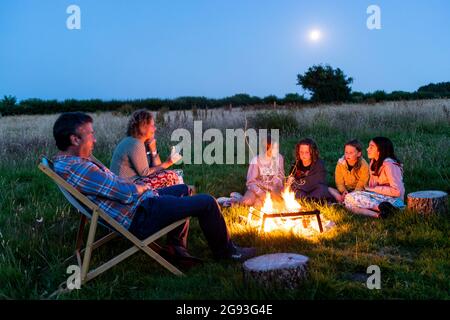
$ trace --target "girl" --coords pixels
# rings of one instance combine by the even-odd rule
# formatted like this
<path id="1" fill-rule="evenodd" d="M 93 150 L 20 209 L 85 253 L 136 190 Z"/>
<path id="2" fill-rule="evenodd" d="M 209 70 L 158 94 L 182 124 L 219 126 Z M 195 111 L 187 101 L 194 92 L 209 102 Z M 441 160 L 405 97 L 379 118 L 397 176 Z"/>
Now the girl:
<path id="1" fill-rule="evenodd" d="M 347 194 L 344 201 L 345 206 L 355 213 L 380 218 L 384 218 L 396 211 L 397 208 L 404 208 L 405 205 L 403 201 L 405 192 L 403 181 L 403 170 L 402 165 L 395 155 L 393 144 L 388 138 L 382 137 L 375 137 L 369 143 L 367 150 L 370 161 L 370 176 L 368 185 L 364 191 L 357 191 Z"/>
<path id="2" fill-rule="evenodd" d="M 288 179 L 288 184 L 295 193 L 296 198 L 303 198 L 317 200 L 324 200 L 330 202 L 334 202 L 334 198 L 329 192 L 326 180 L 326 171 L 324 163 L 319 156 L 319 151 L 316 143 L 311 139 L 307 138 L 302 140 L 296 145 L 295 152 L 296 161 L 291 169 L 291 173 Z"/>
<path id="3" fill-rule="evenodd" d="M 336 189 L 330 187 L 329 191 L 339 203 L 342 203 L 349 192 L 355 191 L 360 191 L 364 189 L 369 179 L 369 167 L 366 161 L 362 156 L 362 146 L 358 140 L 350 140 L 344 146 L 344 156 L 338 160 L 335 170 L 335 177 Z"/>
<path id="4" fill-rule="evenodd" d="M 270 134 L 268 135 L 265 145 L 265 151 L 263 154 L 255 156 L 250 162 L 249 169 L 248 169 L 246 185 L 247 189 L 244 195 L 234 192 L 230 194 L 231 198 L 222 197 L 218 199 L 219 204 L 226 206 L 236 203 L 249 206 L 262 207 L 267 192 L 270 192 L 272 199 L 276 199 L 281 198 L 280 194 L 283 187 L 284 177 L 284 160 L 282 155 L 278 151 L 278 143 L 272 142 Z"/>
<path id="5" fill-rule="evenodd" d="M 134 181 L 138 180 L 142 182 L 150 185 L 152 189 L 161 188 L 183 183 L 183 179 L 180 173 L 167 169 L 182 158 L 179 154 L 172 154 L 165 162 L 161 162 L 159 155 L 156 148 L 156 140 L 154 136 L 156 129 L 153 117 L 150 111 L 142 109 L 134 112 L 129 121 L 127 131 L 127 137 L 120 142 L 114 151 L 111 163 L 111 171 L 120 176 L 129 178 Z"/>

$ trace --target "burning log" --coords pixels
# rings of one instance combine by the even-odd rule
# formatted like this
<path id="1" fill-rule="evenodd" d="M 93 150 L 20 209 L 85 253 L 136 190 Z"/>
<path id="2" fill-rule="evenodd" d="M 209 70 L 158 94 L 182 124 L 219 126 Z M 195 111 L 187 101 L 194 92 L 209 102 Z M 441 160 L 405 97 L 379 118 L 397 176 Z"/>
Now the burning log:
<path id="1" fill-rule="evenodd" d="M 309 259 L 308 257 L 302 255 L 290 253 L 277 253 L 264 255 L 247 260 L 243 265 L 244 280 L 245 282 L 254 281 L 259 284 L 266 287 L 278 286 L 284 288 L 294 289 L 300 285 L 307 275 L 307 266 Z"/>
<path id="2" fill-rule="evenodd" d="M 436 191 L 421 191 L 410 193 L 407 195 L 408 201 L 408 209 L 414 210 L 420 213 L 424 214 L 441 213 L 445 213 L 448 211 L 447 206 L 447 198 L 448 194 L 442 191 Z"/>

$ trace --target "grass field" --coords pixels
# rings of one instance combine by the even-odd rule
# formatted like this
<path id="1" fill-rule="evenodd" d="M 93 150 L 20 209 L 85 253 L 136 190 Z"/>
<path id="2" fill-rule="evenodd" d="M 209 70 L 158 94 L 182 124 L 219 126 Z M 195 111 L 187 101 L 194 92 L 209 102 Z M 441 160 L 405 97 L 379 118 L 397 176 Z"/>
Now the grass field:
<path id="1" fill-rule="evenodd" d="M 62 299 L 362 299 L 450 299 L 450 226 L 449 215 L 424 217 L 407 210 L 388 220 L 378 220 L 352 215 L 347 210 L 321 207 L 325 216 L 336 223 L 336 227 L 328 233 L 309 239 L 283 233 L 260 234 L 240 223 L 238 216 L 246 213 L 244 208 L 227 209 L 223 212 L 233 237 L 238 244 L 256 246 L 259 254 L 279 252 L 294 252 L 310 256 L 309 277 L 298 290 L 269 289 L 243 284 L 241 264 L 236 262 L 214 262 L 197 223 L 192 222 L 189 240 L 190 252 L 206 259 L 206 265 L 190 270 L 184 278 L 175 277 L 142 254 L 138 254 L 115 267 L 82 288 L 56 297 Z M 56 187 L 37 167 L 40 154 L 52 155 L 56 152 L 51 132 L 56 115 L 44 116 L 0 117 L 0 299 L 46 299 L 67 278 L 66 269 L 69 264 L 61 264 L 64 259 L 72 255 L 79 216 L 65 200 Z M 431 188 L 450 192 L 450 100 L 428 100 L 366 105 L 321 106 L 303 109 L 270 111 L 295 120 L 295 126 L 283 131 L 281 139 L 281 152 L 285 157 L 286 171 L 292 162 L 294 145 L 301 138 L 310 137 L 316 140 L 327 167 L 329 184 L 334 185 L 333 173 L 336 161 L 341 155 L 344 142 L 352 138 L 359 138 L 366 146 L 371 137 L 382 135 L 392 139 L 398 156 L 404 163 L 404 179 L 407 193 Z M 220 109 L 192 115 L 190 111 L 159 114 L 158 147 L 164 158 L 168 153 L 172 129 L 183 127 L 191 130 L 193 116 L 203 120 L 203 128 L 244 128 L 246 117 L 253 119 L 266 110 L 224 110 Z M 232 191 L 244 191 L 247 165 L 182 165 L 186 183 L 195 185 L 198 191 L 218 196 L 227 195 Z M 97 140 L 95 155 L 108 166 L 114 146 L 124 135 L 127 117 L 108 113 L 93 114 Z M 367 266 L 375 264 L 381 267 L 381 290 L 368 290 L 365 284 Z M 92 263 L 100 263 L 128 244 L 118 239 L 95 254 Z M 267 125 L 274 125 L 278 121 L 266 116 Z"/>

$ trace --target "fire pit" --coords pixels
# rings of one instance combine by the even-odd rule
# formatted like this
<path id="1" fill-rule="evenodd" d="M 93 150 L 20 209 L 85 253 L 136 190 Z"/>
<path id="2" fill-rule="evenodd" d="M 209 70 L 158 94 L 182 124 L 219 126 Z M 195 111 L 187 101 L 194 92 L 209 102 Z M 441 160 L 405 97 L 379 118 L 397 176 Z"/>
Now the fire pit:
<path id="1" fill-rule="evenodd" d="M 274 213 L 266 213 L 257 209 L 253 208 L 254 209 L 249 211 L 249 215 L 253 215 L 257 216 L 261 219 L 260 230 L 265 232 L 266 219 L 275 219 L 277 218 L 282 220 L 287 219 L 294 221 L 295 220 L 301 219 L 303 227 L 306 228 L 308 227 L 307 220 L 303 217 L 308 216 L 315 216 L 317 221 L 318 226 L 321 234 L 323 232 L 323 228 L 319 210 L 305 211 L 290 212 Z M 255 211 L 259 212 L 261 214 L 255 214 Z"/>
<path id="2" fill-rule="evenodd" d="M 260 232 L 269 232 L 277 229 L 288 230 L 292 230 L 299 234 L 310 235 L 314 233 L 322 233 L 324 230 L 322 223 L 322 219 L 320 211 L 316 209 L 308 211 L 304 210 L 295 198 L 295 194 L 287 188 L 281 195 L 283 200 L 276 202 L 272 200 L 270 193 L 266 193 L 266 195 L 263 206 L 259 209 L 250 206 L 246 223 L 258 227 Z M 310 224 L 312 217 L 317 221 L 317 224 Z"/>

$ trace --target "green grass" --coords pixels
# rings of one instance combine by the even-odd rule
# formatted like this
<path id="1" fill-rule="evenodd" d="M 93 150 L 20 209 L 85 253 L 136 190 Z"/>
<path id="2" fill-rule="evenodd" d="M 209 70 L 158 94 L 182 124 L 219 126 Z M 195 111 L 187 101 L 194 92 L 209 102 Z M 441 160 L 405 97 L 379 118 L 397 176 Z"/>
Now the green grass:
<path id="1" fill-rule="evenodd" d="M 344 209 L 322 206 L 322 213 L 337 224 L 332 231 L 310 239 L 284 233 L 260 234 L 240 223 L 239 216 L 246 215 L 245 207 L 226 209 L 223 212 L 234 240 L 241 245 L 256 246 L 259 254 L 282 252 L 294 252 L 310 257 L 309 277 L 296 291 L 281 288 L 267 289 L 252 283 L 243 284 L 241 262 L 214 262 L 196 220 L 192 221 L 189 239 L 190 252 L 206 259 L 206 264 L 188 271 L 186 277 L 175 277 L 143 254 L 136 254 L 78 290 L 58 296 L 61 299 L 305 299 L 449 299 L 450 268 L 449 215 L 425 217 L 406 210 L 387 220 L 378 220 L 352 215 Z M 0 161 L 0 299 L 46 299 L 68 276 L 65 272 L 68 265 L 61 262 L 73 253 L 74 241 L 78 225 L 78 215 L 69 205 L 54 185 L 36 166 L 39 153 L 48 153 L 50 149 L 34 150 L 35 157 L 28 151 L 26 160 L 18 153 L 13 161 Z M 333 185 L 333 172 L 336 161 L 341 155 L 343 142 L 357 136 L 365 145 L 371 137 L 380 134 L 390 137 L 394 142 L 398 155 L 405 163 L 404 181 L 408 192 L 425 189 L 450 190 L 449 174 L 450 170 L 450 125 L 445 119 L 433 122 L 417 119 L 415 125 L 407 124 L 401 119 L 393 119 L 382 127 L 350 128 L 340 131 L 318 118 L 317 123 L 308 127 L 300 126 L 297 132 L 281 138 L 281 152 L 285 157 L 285 171 L 289 170 L 293 157 L 292 151 L 296 142 L 302 137 L 309 136 L 317 141 L 328 170 L 328 182 Z M 228 194 L 232 191 L 244 191 L 247 165 L 186 165 L 180 167 L 184 170 L 186 183 L 195 185 L 198 191 L 220 196 Z M 124 240 L 117 240 L 94 253 L 92 264 L 101 263 L 128 245 Z M 381 267 L 381 290 L 368 290 L 365 284 L 367 266 L 374 264 Z M 107 165 L 112 151 L 100 144 L 96 155 Z M 168 143 L 161 139 L 160 150 L 167 150 Z"/>

